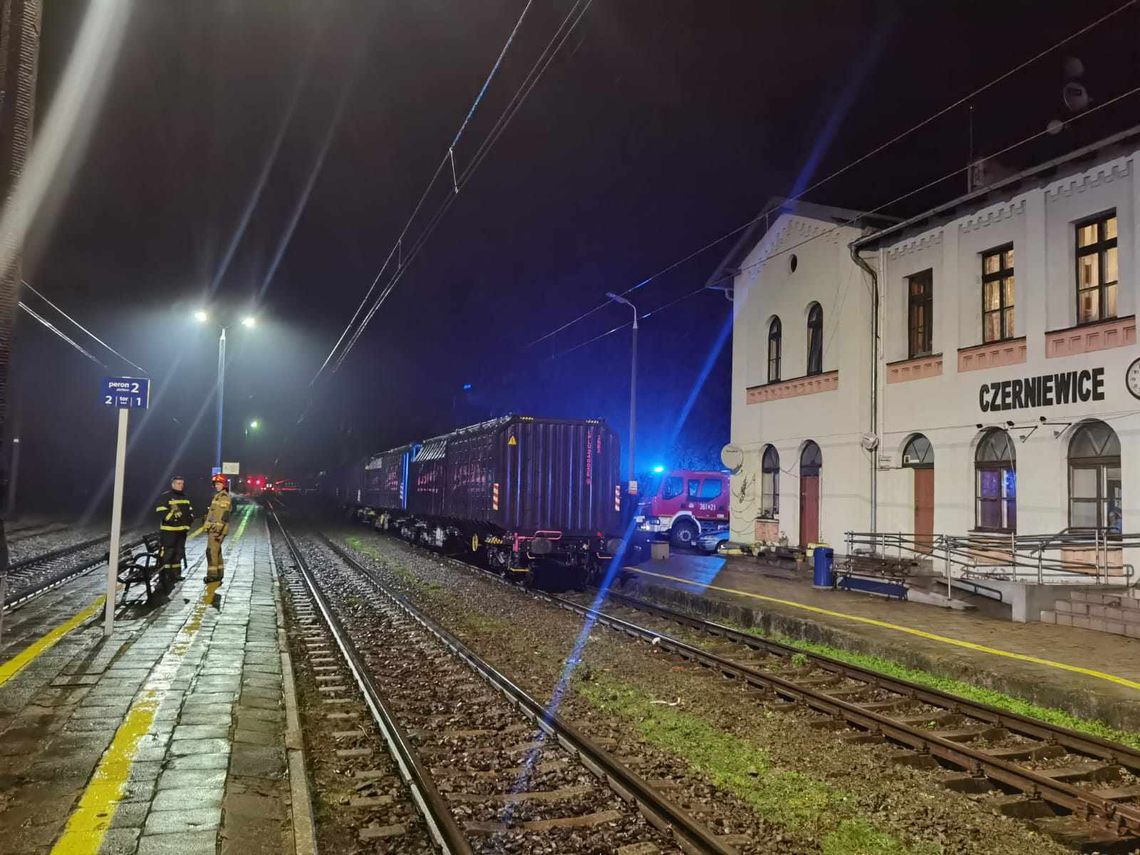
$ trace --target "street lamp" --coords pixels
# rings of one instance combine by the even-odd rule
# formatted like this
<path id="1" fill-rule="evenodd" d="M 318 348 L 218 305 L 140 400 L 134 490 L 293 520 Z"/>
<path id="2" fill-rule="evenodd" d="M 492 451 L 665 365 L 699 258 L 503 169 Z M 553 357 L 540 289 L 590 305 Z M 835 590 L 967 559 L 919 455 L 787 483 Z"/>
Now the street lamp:
<path id="1" fill-rule="evenodd" d="M 249 423 L 249 427 L 251 430 L 255 430 L 259 429 L 260 425 L 259 420 L 255 419 Z"/>
<path id="2" fill-rule="evenodd" d="M 627 306 L 633 311 L 631 347 L 630 421 L 629 454 L 629 495 L 635 495 L 637 491 L 635 468 L 636 403 L 637 347 L 639 313 L 633 303 L 624 297 L 613 292 L 607 292 L 606 296 L 613 302 Z"/>
<path id="3" fill-rule="evenodd" d="M 216 467 L 220 473 L 222 466 L 222 448 L 225 372 L 226 326 L 221 324 L 218 346 L 217 403 Z M 209 313 L 204 309 L 198 309 L 193 316 L 196 322 L 204 324 L 209 321 Z M 241 321 L 242 327 L 253 328 L 256 324 L 256 317 L 247 314 Z"/>

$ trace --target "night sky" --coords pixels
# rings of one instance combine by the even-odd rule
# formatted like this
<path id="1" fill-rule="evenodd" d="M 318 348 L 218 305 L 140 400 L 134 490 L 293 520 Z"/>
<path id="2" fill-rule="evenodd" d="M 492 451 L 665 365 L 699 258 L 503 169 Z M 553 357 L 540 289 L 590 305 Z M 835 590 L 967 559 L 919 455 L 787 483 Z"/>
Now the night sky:
<path id="1" fill-rule="evenodd" d="M 505 412 L 606 418 L 627 440 L 629 329 L 575 347 L 629 320 L 629 309 L 613 305 L 533 347 L 531 342 L 748 221 L 772 198 L 809 185 L 1111 10 L 1123 1 L 960 3 L 595 0 L 457 196 L 448 170 L 408 232 L 411 245 L 450 195 L 452 203 L 338 372 L 309 383 L 371 283 L 499 54 L 526 0 L 417 0 L 405 2 L 136 2 L 108 94 L 74 177 L 62 179 L 28 243 L 23 272 L 30 283 L 152 374 L 157 396 L 146 418 L 135 421 L 127 487 L 137 508 L 178 469 L 203 493 L 213 460 L 216 329 L 196 326 L 190 314 L 204 304 L 218 317 L 257 312 L 256 330 L 231 329 L 225 455 L 251 470 L 301 478 L 370 452 Z M 16 423 L 23 443 L 19 501 L 25 508 L 98 509 L 112 460 L 114 415 L 98 406 L 99 376 L 129 371 L 106 352 L 102 369 L 21 316 L 15 345 Z M 715 460 L 729 424 L 729 302 L 708 291 L 680 301 L 641 322 L 638 466 Z M 1070 116 L 1061 101 L 1064 56 L 1078 56 L 1094 106 L 1140 83 L 1140 3 L 973 99 L 973 152 L 985 155 Z M 969 110 L 965 104 L 808 196 L 809 200 L 869 210 L 966 163 L 971 150 Z M 574 0 L 536 0 L 454 154 L 463 173 L 572 6 Z M 46 3 L 38 112 L 48 110 L 86 6 L 77 0 Z M 1020 167 L 1135 123 L 1137 95 L 1002 158 Z M 700 288 L 733 243 L 727 239 L 630 295 L 645 313 Z M 882 211 L 904 216 L 965 191 L 962 175 Z M 229 261 L 224 260 L 263 171 L 264 188 Z M 263 426 L 253 437 L 242 430 L 253 417 Z"/>

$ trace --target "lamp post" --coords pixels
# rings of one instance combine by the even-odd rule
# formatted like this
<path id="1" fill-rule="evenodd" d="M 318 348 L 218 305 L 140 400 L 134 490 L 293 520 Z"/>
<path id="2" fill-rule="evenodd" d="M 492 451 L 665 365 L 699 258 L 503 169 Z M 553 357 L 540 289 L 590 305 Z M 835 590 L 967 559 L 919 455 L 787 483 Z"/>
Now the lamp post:
<path id="1" fill-rule="evenodd" d="M 636 406 L 637 347 L 639 313 L 633 303 L 624 297 L 613 292 L 607 292 L 606 296 L 613 302 L 627 306 L 633 311 L 633 317 L 631 347 L 630 421 L 629 452 L 629 495 L 636 495 L 637 489 L 635 467 Z"/>
<path id="2" fill-rule="evenodd" d="M 227 326 L 221 325 L 218 343 L 218 368 L 216 389 L 217 405 L 216 450 L 216 467 L 219 473 L 222 468 L 222 449 L 225 373 L 225 358 Z M 203 309 L 199 309 L 194 314 L 194 319 L 199 323 L 204 324 L 209 322 L 209 313 Z M 256 324 L 256 319 L 250 314 L 241 319 L 242 327 L 253 328 Z"/>

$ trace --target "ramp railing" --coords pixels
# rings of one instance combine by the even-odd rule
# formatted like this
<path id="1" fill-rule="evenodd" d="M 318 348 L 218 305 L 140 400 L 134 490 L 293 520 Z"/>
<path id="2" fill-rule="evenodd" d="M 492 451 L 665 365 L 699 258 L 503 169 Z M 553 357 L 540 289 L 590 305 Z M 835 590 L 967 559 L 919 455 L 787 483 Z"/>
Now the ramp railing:
<path id="1" fill-rule="evenodd" d="M 955 580 L 985 579 L 1050 584 L 1132 586 L 1135 567 L 1124 559 L 1128 550 L 1140 548 L 1140 533 L 1122 533 L 1102 528 L 1067 528 L 1052 534 L 1021 534 L 998 532 L 972 532 L 966 535 L 918 534 L 911 532 L 846 532 L 845 568 L 858 573 L 860 567 L 874 567 L 877 562 L 897 575 L 909 565 L 910 575 L 943 575 L 946 581 L 948 594 Z"/>

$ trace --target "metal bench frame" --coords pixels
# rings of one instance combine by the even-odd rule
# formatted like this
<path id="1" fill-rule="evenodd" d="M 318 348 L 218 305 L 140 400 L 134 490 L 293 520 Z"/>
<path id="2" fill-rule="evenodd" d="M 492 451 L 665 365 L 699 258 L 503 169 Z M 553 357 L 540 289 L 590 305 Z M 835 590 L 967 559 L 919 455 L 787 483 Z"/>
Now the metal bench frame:
<path id="1" fill-rule="evenodd" d="M 161 585 L 161 582 L 152 586 L 152 582 L 160 573 L 159 561 L 161 548 L 158 534 L 146 534 L 143 539 L 144 551 L 136 553 L 128 546 L 121 549 L 117 580 L 124 585 L 123 598 L 124 603 L 132 585 L 144 584 L 146 591 L 146 602 L 149 604 L 154 594 Z"/>

